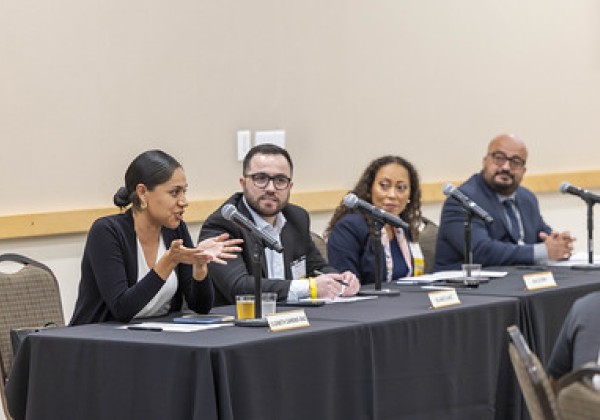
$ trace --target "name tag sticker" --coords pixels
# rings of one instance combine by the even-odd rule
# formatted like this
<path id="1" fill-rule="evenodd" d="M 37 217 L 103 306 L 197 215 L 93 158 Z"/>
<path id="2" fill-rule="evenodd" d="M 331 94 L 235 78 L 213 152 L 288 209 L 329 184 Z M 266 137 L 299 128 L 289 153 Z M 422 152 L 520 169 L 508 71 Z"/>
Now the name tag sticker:
<path id="1" fill-rule="evenodd" d="M 307 273 L 306 270 L 306 258 L 307 257 L 303 256 L 302 257 L 292 262 L 291 265 L 292 278 L 296 280 L 298 279 L 302 279 L 306 278 Z"/>
<path id="2" fill-rule="evenodd" d="M 556 287 L 557 285 L 553 277 L 552 272 L 542 272 L 534 273 L 523 275 L 523 279 L 527 290 L 536 290 L 546 288 Z"/>
<path id="3" fill-rule="evenodd" d="M 452 288 L 451 290 L 444 290 L 427 293 L 433 308 L 440 308 L 448 306 L 456 305 L 461 304 L 460 300 L 457 294 L 456 289 Z"/>
<path id="4" fill-rule="evenodd" d="M 306 315 L 304 309 L 296 310 L 275 313 L 267 315 L 266 317 L 271 331 L 279 331 L 310 326 Z"/>

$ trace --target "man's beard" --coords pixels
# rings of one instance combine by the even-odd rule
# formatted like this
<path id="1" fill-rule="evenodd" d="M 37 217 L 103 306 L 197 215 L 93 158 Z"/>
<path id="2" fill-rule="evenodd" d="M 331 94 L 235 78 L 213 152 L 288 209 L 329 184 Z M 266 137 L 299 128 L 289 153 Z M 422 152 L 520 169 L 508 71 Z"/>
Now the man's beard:
<path id="1" fill-rule="evenodd" d="M 501 171 L 496 173 L 492 179 L 491 188 L 496 192 L 503 195 L 510 195 L 516 190 L 518 186 L 515 180 L 514 175 L 509 172 L 505 171 Z M 509 177 L 513 182 L 510 184 L 501 183 L 494 181 L 498 175 L 505 175 Z"/>
<path id="2" fill-rule="evenodd" d="M 274 196 L 276 203 L 275 207 L 273 209 L 265 210 L 258 205 L 261 199 L 269 194 L 264 194 L 259 197 L 255 201 L 247 199 L 247 202 L 252 209 L 259 215 L 264 218 L 265 217 L 271 217 L 276 216 L 287 203 L 287 199 L 280 199 Z"/>

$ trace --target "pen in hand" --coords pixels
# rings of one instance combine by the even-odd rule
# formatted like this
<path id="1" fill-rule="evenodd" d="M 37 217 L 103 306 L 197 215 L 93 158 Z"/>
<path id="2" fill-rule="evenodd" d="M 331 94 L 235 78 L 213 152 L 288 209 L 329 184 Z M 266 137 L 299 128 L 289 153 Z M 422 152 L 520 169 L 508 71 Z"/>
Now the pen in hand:
<path id="1" fill-rule="evenodd" d="M 350 285 L 346 282 L 342 280 L 336 279 L 334 279 L 335 281 L 344 286 L 348 286 Z M 314 271 L 313 269 L 313 273 L 318 276 L 325 274 L 319 270 L 315 269 Z"/>

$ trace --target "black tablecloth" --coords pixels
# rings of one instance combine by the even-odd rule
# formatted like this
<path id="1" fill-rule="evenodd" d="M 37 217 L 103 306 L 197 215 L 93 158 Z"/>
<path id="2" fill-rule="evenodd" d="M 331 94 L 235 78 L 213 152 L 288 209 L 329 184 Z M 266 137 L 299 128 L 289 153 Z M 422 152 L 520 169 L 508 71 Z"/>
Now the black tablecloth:
<path id="1" fill-rule="evenodd" d="M 16 358 L 7 389 L 10 407 L 17 418 L 46 419 L 309 419 L 476 419 L 510 418 L 513 412 L 507 352 L 506 326 L 519 322 L 519 308 L 517 299 L 492 296 L 462 295 L 462 305 L 443 309 L 430 309 L 426 293 L 405 293 L 398 297 L 305 309 L 312 326 L 284 332 L 270 332 L 265 328 L 224 327 L 216 330 L 191 333 L 133 331 L 117 329 L 115 324 L 101 324 L 57 329 L 41 332 L 27 338 Z M 218 312 L 234 311 L 226 306 Z"/>
<path id="2" fill-rule="evenodd" d="M 525 268 L 509 267 L 493 267 L 489 270 L 502 271 L 508 271 L 508 275 L 503 278 L 492 279 L 489 283 L 480 285 L 477 289 L 460 289 L 459 294 L 473 294 L 483 296 L 497 296 L 514 297 L 520 300 L 521 322 L 520 327 L 530 347 L 544 365 L 548 362 L 553 347 L 567 313 L 575 300 L 591 292 L 600 290 L 600 272 L 574 270 L 567 267 L 529 267 Z M 547 271 L 551 271 L 558 287 L 529 291 L 525 286 L 523 275 Z"/>
<path id="3" fill-rule="evenodd" d="M 547 363 L 567 313 L 575 300 L 591 292 L 600 290 L 600 273 L 595 271 L 586 271 L 574 270 L 568 267 L 521 266 L 523 267 L 490 267 L 485 270 L 500 271 L 508 271 L 507 277 L 492 278 L 489 283 L 483 283 L 475 288 L 458 288 L 457 291 L 462 300 L 467 295 L 515 297 L 519 302 L 520 321 L 518 325 L 530 347 L 544 365 Z M 557 285 L 556 287 L 537 290 L 527 290 L 522 275 L 542 272 L 551 271 Z M 526 407 L 523 402 L 520 391 L 516 383 L 516 392 L 509 387 L 508 394 L 513 395 L 515 400 L 515 404 L 521 406 L 520 413 L 512 414 L 510 418 L 529 418 Z M 422 288 L 415 286 L 391 286 L 405 292 L 423 292 Z M 510 367 L 508 376 L 514 376 Z"/>

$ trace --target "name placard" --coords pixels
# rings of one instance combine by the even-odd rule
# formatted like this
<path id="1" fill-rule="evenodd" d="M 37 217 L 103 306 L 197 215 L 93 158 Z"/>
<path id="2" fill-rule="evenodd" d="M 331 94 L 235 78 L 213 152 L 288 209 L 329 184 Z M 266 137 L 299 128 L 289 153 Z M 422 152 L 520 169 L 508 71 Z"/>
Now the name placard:
<path id="1" fill-rule="evenodd" d="M 275 313 L 267 315 L 266 317 L 271 331 L 279 331 L 310 326 L 306 315 L 304 309 L 296 310 Z"/>
<path id="2" fill-rule="evenodd" d="M 455 305 L 461 304 L 460 300 L 455 289 L 451 288 L 453 289 L 447 290 L 438 291 L 427 293 L 433 308 L 440 308 Z"/>
<path id="3" fill-rule="evenodd" d="M 536 290 L 546 288 L 556 287 L 557 285 L 553 277 L 552 272 L 542 272 L 534 273 L 523 275 L 523 279 L 525 283 L 527 290 Z"/>

